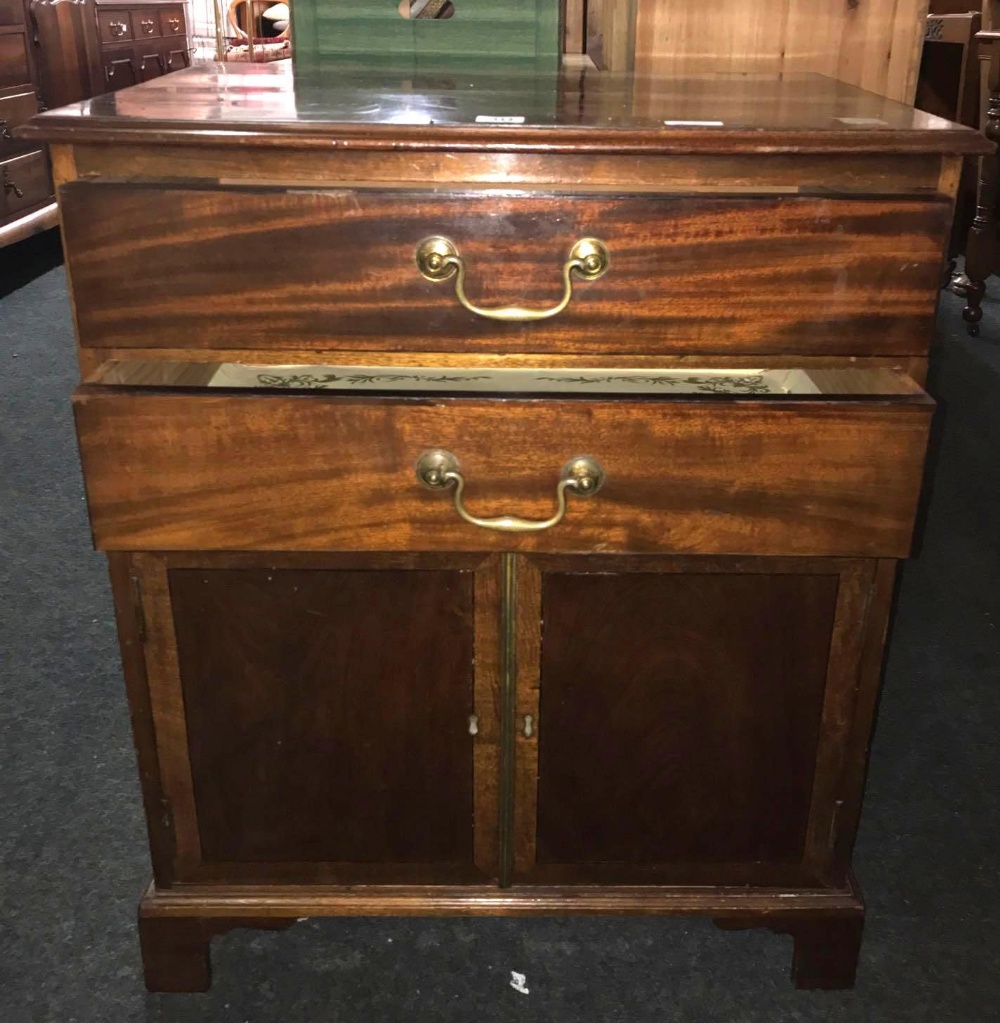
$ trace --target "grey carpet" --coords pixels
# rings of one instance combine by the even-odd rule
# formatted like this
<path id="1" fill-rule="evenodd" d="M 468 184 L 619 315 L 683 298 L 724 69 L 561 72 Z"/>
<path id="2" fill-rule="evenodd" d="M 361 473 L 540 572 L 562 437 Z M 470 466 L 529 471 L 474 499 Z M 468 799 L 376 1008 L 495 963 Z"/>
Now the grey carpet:
<path id="1" fill-rule="evenodd" d="M 64 274 L 58 268 L 36 278 L 23 266 L 7 275 L 9 295 L 0 302 L 0 789 L 0 1023 L 267 1021 L 586 1021 L 732 1023 L 795 1021 L 883 1021 L 980 1023 L 1000 1019 L 998 849 L 1000 845 L 1000 631 L 1000 309 L 988 301 L 982 342 L 967 341 L 953 296 L 945 296 L 931 388 L 945 406 L 922 549 L 904 570 L 856 865 L 869 902 L 869 919 L 856 991 L 831 993 L 796 992 L 787 981 L 791 940 L 763 931 L 721 932 L 707 922 L 647 919 L 483 920 L 329 920 L 308 922 L 283 933 L 235 932 L 214 944 L 215 987 L 207 996 L 145 995 L 133 922 L 135 902 L 149 869 L 103 559 L 91 551 L 68 398 L 76 377 Z M 515 993 L 508 984 L 512 969 L 526 974 L 530 995 Z"/>

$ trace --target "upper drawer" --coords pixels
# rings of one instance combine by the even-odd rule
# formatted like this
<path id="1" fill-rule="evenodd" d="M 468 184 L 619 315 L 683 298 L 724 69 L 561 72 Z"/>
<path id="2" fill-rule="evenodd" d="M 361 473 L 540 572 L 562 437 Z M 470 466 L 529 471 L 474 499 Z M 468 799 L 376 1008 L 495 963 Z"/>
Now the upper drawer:
<path id="1" fill-rule="evenodd" d="M 118 43 L 133 40 L 133 29 L 129 10 L 123 9 L 99 10 L 97 15 L 100 40 L 105 45 L 112 45 Z"/>
<path id="2" fill-rule="evenodd" d="M 605 196 L 210 188 L 79 184 L 62 189 L 63 223 L 82 345 L 105 347 L 217 348 L 334 347 L 424 351 L 631 352 L 918 353 L 925 348 L 936 305 L 949 206 L 939 202 L 798 197 Z M 606 244 L 611 266 L 597 281 L 571 275 L 572 297 L 560 314 L 535 322 L 507 322 L 469 312 L 456 298 L 456 278 L 428 281 L 414 260 L 418 245 L 430 236 L 448 237 L 464 262 L 466 299 L 488 311 L 511 306 L 548 310 L 565 298 L 564 265 L 575 242 L 591 236 Z"/>
<path id="3" fill-rule="evenodd" d="M 712 393 L 718 382 L 697 377 L 697 394 L 664 398 L 665 384 L 636 395 L 459 396 L 434 390 L 464 375 L 472 388 L 489 386 L 477 371 L 317 372 L 308 366 L 284 381 L 286 389 L 267 392 L 205 388 L 211 368 L 193 367 L 177 378 L 192 386 L 129 386 L 85 385 L 74 399 L 94 540 L 104 549 L 437 550 L 510 550 L 804 555 L 905 556 L 908 552 L 932 404 L 910 380 L 886 397 L 760 394 L 742 382 L 733 396 Z M 586 498 L 569 492 L 562 521 L 528 532 L 501 531 L 460 517 L 456 483 L 432 490 L 417 481 L 420 457 L 437 448 L 453 453 L 464 481 L 460 507 L 474 519 L 509 516 L 544 522 L 558 512 L 560 471 L 582 455 L 596 460 L 605 475 L 601 488 Z M 329 385 L 332 375 L 343 387 L 414 386 L 411 394 L 337 394 L 308 388 Z M 544 379 L 574 377 L 577 371 L 550 371 Z M 432 380 L 426 393 L 420 393 L 420 376 Z M 272 384 L 285 370 L 259 377 Z"/>
<path id="4" fill-rule="evenodd" d="M 166 37 L 172 36 L 185 35 L 185 23 L 183 7 L 177 6 L 162 9 L 159 13 L 159 17 L 161 34 Z"/>
<path id="5" fill-rule="evenodd" d="M 0 88 L 29 84 L 31 80 L 27 48 L 27 35 L 22 31 L 16 32 L 0 33 Z"/>
<path id="6" fill-rule="evenodd" d="M 132 35 L 138 40 L 149 38 L 158 38 L 163 34 L 160 21 L 160 12 L 153 8 L 143 7 L 130 11 Z"/>
<path id="7" fill-rule="evenodd" d="M 24 24 L 24 7 L 23 0 L 0 0 L 0 27 L 7 26 L 15 26 Z"/>

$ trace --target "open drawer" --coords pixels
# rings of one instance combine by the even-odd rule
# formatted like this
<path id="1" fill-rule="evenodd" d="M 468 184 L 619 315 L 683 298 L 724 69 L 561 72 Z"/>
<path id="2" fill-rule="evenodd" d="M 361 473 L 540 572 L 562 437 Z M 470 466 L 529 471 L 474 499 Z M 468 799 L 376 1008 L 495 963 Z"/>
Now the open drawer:
<path id="1" fill-rule="evenodd" d="M 910 378 L 887 370 L 506 370 L 234 365 L 127 362 L 107 365 L 74 395 L 75 411 L 95 544 L 106 550 L 458 551 L 639 552 L 903 557 L 908 554 L 933 403 Z"/>

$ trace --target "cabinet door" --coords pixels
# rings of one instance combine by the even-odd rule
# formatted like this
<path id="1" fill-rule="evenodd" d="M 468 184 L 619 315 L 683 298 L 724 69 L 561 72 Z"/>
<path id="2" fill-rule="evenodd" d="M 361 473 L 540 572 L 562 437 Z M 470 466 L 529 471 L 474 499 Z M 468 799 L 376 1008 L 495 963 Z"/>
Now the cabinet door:
<path id="1" fill-rule="evenodd" d="M 138 555 L 126 562 L 141 593 L 146 683 L 132 688 L 134 714 L 137 687 L 147 694 L 159 775 L 146 794 L 148 811 L 161 797 L 170 811 L 171 835 L 165 840 L 152 813 L 153 842 L 158 880 L 436 883 L 490 880 L 497 875 L 497 607 L 495 558 L 478 555 Z"/>
<path id="2" fill-rule="evenodd" d="M 846 751 L 855 740 L 857 688 L 868 611 L 877 575 L 875 562 L 826 559 L 571 557 L 522 558 L 518 571 L 517 712 L 515 726 L 514 879 L 538 883 L 815 884 L 830 879 Z"/>

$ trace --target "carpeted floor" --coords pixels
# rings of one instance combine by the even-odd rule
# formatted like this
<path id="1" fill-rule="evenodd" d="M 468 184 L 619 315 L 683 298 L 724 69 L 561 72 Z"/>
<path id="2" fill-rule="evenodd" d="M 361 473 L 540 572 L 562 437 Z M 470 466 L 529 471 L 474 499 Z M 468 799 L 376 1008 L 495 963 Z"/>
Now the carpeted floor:
<path id="1" fill-rule="evenodd" d="M 91 551 L 68 398 L 76 377 L 64 272 L 58 268 L 31 279 L 53 254 L 52 240 L 34 240 L 27 255 L 6 258 L 0 304 L 0 869 L 0 1023 L 195 1023 L 488 1021 L 759 1023 L 790 1021 L 977 1023 L 1000 1020 L 1000 744 L 1000 305 L 988 301 L 982 342 L 966 340 L 956 298 L 945 295 L 931 389 L 945 407 L 920 554 L 904 570 L 856 866 L 869 900 L 869 919 L 856 991 L 831 993 L 797 992 L 787 983 L 791 941 L 765 931 L 721 932 L 705 921 L 586 919 L 550 920 L 331 920 L 304 923 L 283 934 L 236 932 L 215 944 L 215 987 L 207 996 L 146 996 L 141 984 L 133 909 L 149 868 L 103 559 Z M 528 996 L 508 986 L 512 969 L 527 974 Z"/>

